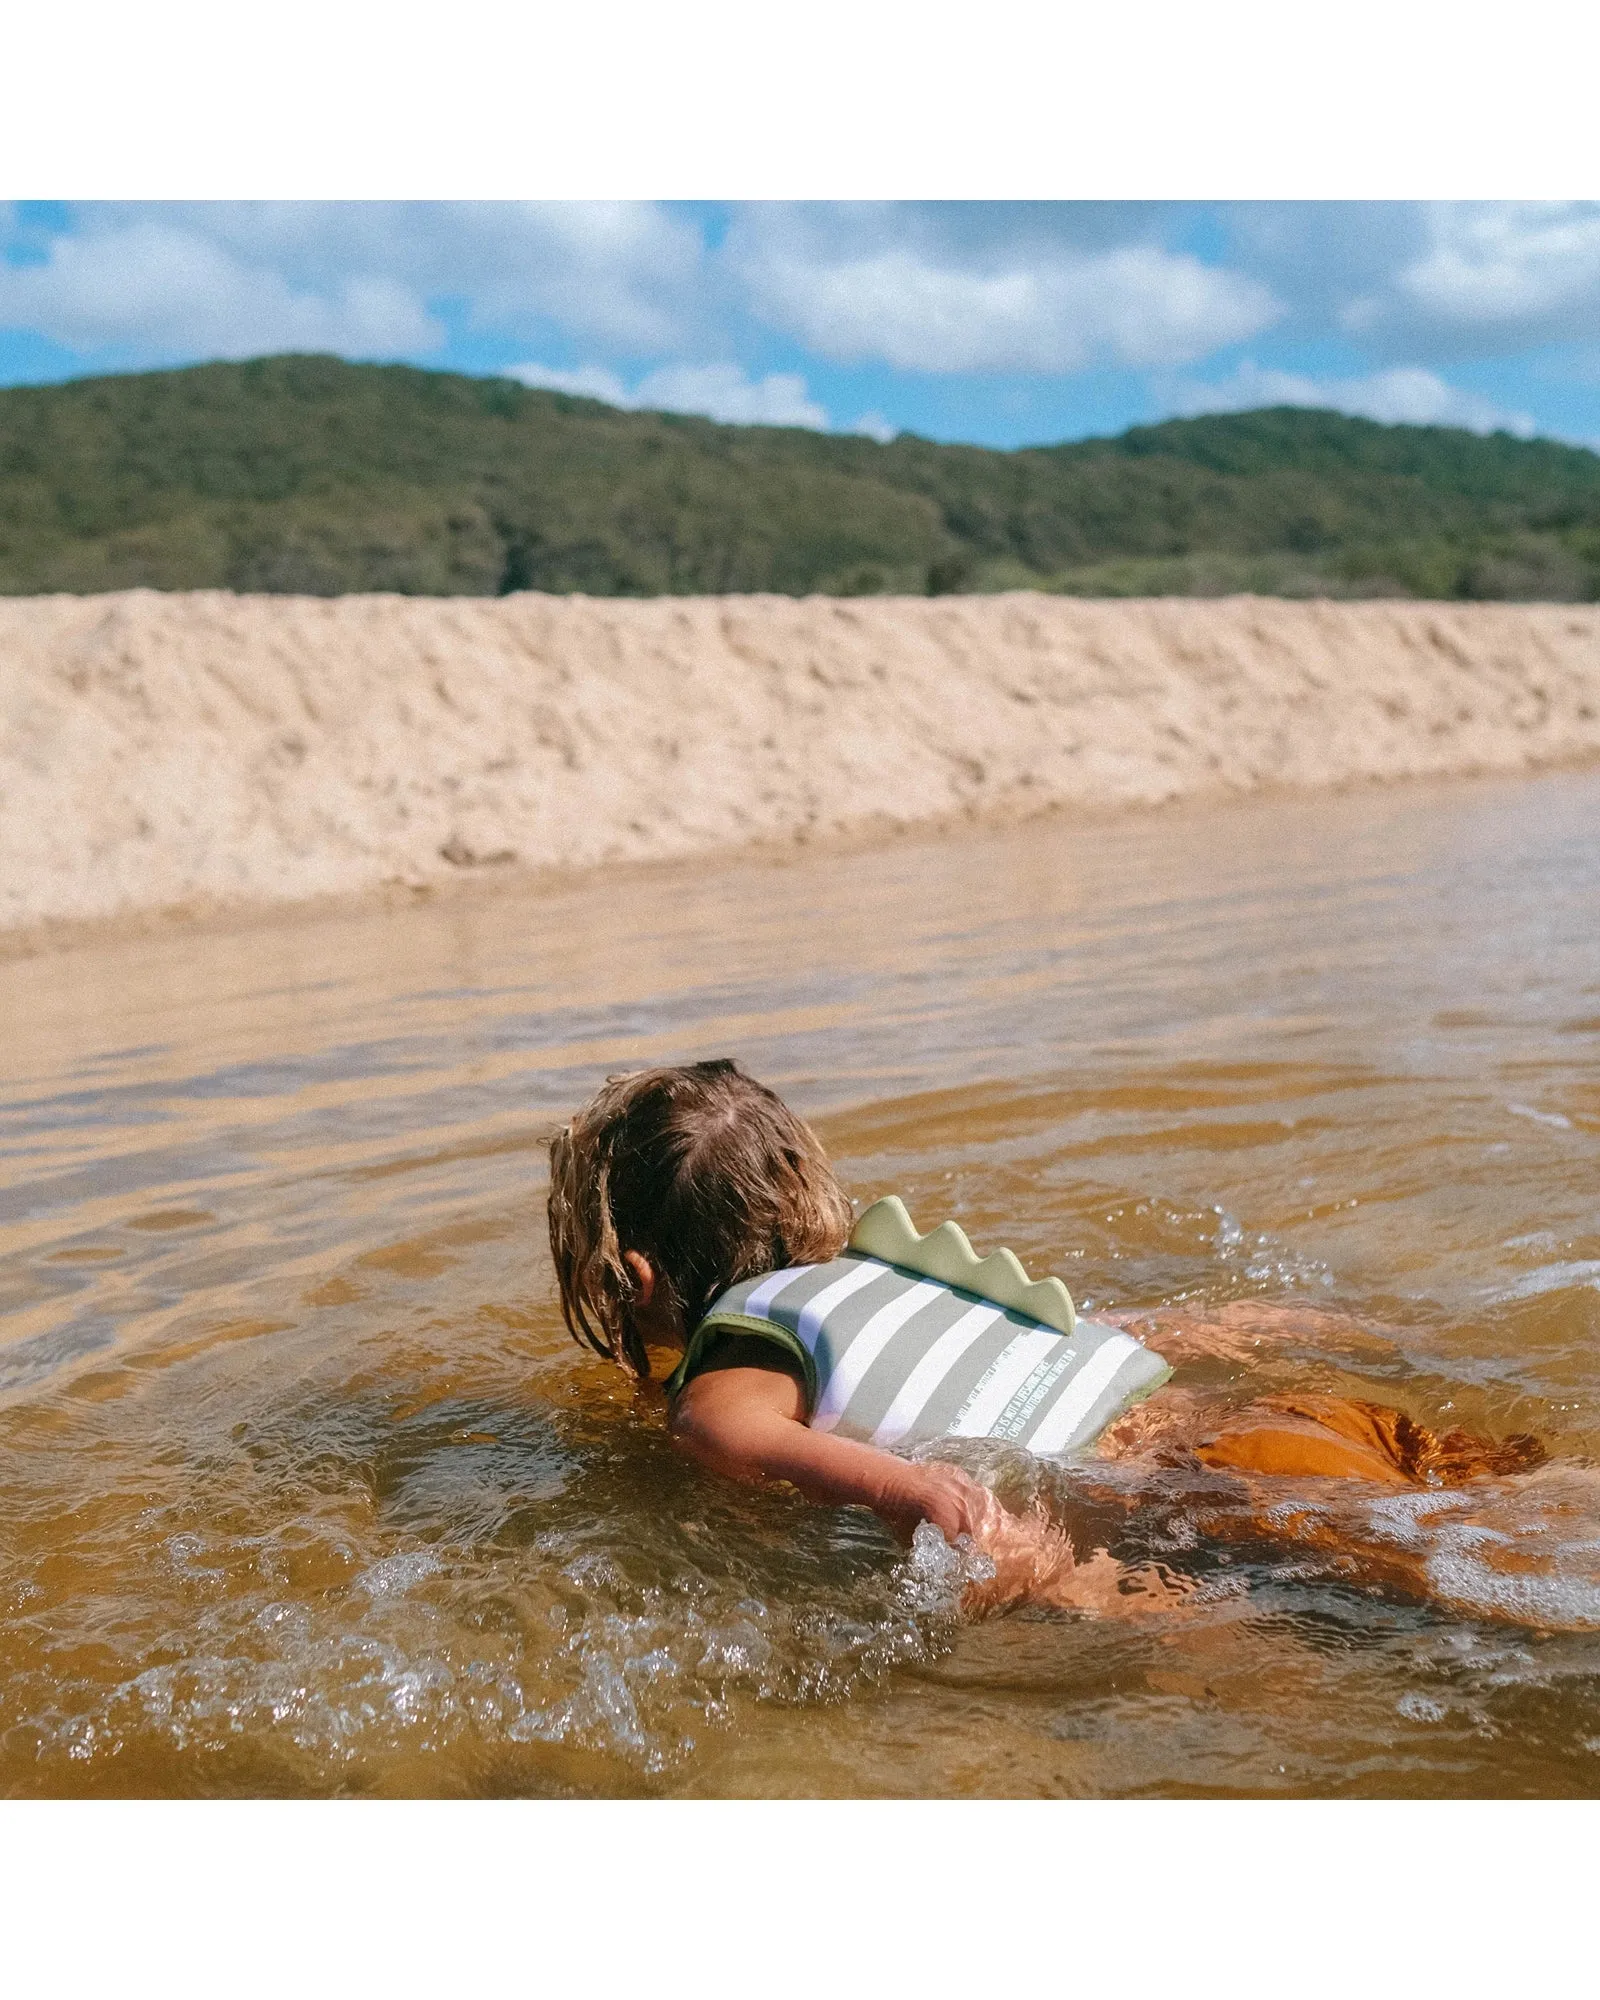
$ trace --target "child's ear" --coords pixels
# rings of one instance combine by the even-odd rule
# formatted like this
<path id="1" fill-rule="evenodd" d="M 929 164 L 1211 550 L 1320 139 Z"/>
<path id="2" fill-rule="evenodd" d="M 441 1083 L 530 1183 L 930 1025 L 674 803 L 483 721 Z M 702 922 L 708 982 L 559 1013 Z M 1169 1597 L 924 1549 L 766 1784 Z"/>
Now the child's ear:
<path id="1" fill-rule="evenodd" d="M 650 1261 L 640 1252 L 626 1249 L 623 1253 L 623 1261 L 633 1275 L 636 1288 L 635 1304 L 641 1307 L 649 1307 L 656 1287 L 656 1275 Z"/>

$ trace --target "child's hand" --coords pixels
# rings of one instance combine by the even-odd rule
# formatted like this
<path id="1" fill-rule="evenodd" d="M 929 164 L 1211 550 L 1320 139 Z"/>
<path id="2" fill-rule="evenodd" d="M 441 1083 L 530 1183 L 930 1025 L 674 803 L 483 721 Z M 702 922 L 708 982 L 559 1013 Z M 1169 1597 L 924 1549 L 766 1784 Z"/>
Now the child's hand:
<path id="1" fill-rule="evenodd" d="M 992 1531 L 1005 1512 L 990 1491 L 955 1466 L 941 1462 L 924 1462 L 904 1468 L 915 1477 L 909 1480 L 904 1504 L 891 1519 L 891 1524 L 907 1543 L 922 1519 L 931 1522 L 952 1545 L 963 1533 L 981 1545 L 985 1534 Z"/>
<path id="2" fill-rule="evenodd" d="M 1067 1533 L 1037 1504 L 1021 1514 L 1011 1513 L 980 1486 L 966 1508 L 973 1542 L 991 1560 L 995 1571 L 988 1581 L 971 1583 L 963 1594 L 963 1610 L 978 1617 L 1027 1602 L 1083 1611 L 1099 1616 L 1120 1618 L 1183 1610 L 1196 1587 L 1189 1579 L 1154 1564 L 1130 1568 L 1116 1561 L 1104 1548 L 1095 1549 L 1086 1559 L 1078 1560 Z M 952 1471 L 956 1468 L 929 1466 L 926 1470 Z"/>

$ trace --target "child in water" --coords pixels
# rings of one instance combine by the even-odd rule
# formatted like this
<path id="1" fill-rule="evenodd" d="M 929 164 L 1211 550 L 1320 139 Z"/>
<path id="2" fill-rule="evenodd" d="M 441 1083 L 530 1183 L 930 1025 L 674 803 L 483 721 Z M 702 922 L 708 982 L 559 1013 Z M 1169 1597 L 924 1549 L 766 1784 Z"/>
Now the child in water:
<path id="1" fill-rule="evenodd" d="M 953 1544 L 966 1535 L 991 1560 L 993 1577 L 968 1589 L 969 1609 L 1029 1600 L 1113 1612 L 1179 1603 L 1193 1587 L 1158 1565 L 1126 1570 L 1101 1549 L 1086 1556 L 1041 1512 L 1014 1514 L 956 1464 L 896 1451 L 942 1438 L 999 1437 L 1039 1454 L 1117 1466 L 1189 1467 L 1245 1497 L 1246 1506 L 1218 1510 L 1219 1532 L 1278 1535 L 1347 1555 L 1350 1542 L 1327 1509 L 1284 1510 L 1285 1478 L 1360 1483 L 1360 1490 L 1439 1488 L 1535 1466 L 1545 1454 L 1530 1437 L 1493 1444 L 1458 1430 L 1439 1437 L 1392 1408 L 1328 1396 L 1271 1397 L 1233 1406 L 1191 1389 L 1163 1387 L 1175 1362 L 1249 1358 L 1274 1328 L 1272 1307 L 1076 1316 L 1059 1280 L 1031 1281 L 1006 1251 L 979 1262 L 953 1224 L 920 1238 L 897 1201 L 878 1202 L 858 1221 L 815 1136 L 773 1093 L 725 1059 L 614 1077 L 552 1141 L 548 1224 L 564 1319 L 575 1338 L 647 1381 L 652 1347 L 681 1356 L 666 1385 L 671 1437 L 700 1464 L 742 1481 L 785 1482 L 816 1503 L 869 1506 L 905 1541 L 926 1521 Z M 1355 1548 L 1369 1575 L 1427 1592 L 1425 1565 L 1403 1549 Z M 1286 1331 L 1303 1331 L 1304 1314 L 1277 1309 Z"/>

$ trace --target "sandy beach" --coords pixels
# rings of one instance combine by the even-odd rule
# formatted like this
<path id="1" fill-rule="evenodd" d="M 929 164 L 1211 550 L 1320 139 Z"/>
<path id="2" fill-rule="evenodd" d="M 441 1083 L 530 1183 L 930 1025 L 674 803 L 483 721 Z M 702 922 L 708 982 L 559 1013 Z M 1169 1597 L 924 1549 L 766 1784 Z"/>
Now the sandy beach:
<path id="1" fill-rule="evenodd" d="M 158 913 L 275 905 L 521 869 L 570 870 L 970 819 L 1145 806 L 1197 795 L 1533 768 L 1600 757 L 1600 609 L 1585 606 L 1290 602 L 1265 599 L 1090 601 L 1022 594 L 967 598 L 601 600 L 528 594 L 499 600 L 134 593 L 0 600 L 0 929 L 14 945 L 48 929 Z"/>

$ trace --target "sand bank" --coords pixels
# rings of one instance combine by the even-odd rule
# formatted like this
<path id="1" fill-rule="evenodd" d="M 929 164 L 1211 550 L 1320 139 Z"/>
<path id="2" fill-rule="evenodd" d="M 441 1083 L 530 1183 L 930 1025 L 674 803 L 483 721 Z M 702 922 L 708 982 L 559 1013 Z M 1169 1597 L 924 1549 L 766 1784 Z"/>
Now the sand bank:
<path id="1" fill-rule="evenodd" d="M 420 886 L 503 865 L 566 869 L 977 816 L 1150 804 L 1208 792 L 1521 769 L 1600 756 L 1600 610 L 1594 607 L 1168 600 L 1100 602 L 1017 594 L 986 598 L 832 600 L 761 597 L 624 601 L 525 595 L 496 601 L 134 593 L 0 601 L 0 929 L 346 894 L 397 881 Z"/>

